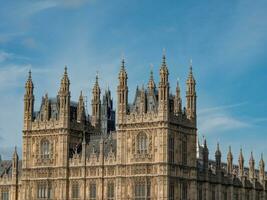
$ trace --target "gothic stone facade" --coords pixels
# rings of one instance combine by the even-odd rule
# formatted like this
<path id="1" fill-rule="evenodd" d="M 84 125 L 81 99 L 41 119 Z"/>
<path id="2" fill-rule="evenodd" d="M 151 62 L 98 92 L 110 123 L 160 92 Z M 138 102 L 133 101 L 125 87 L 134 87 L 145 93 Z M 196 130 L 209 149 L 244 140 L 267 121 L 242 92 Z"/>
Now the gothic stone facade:
<path id="1" fill-rule="evenodd" d="M 48 98 L 47 94 L 43 97 L 40 110 L 34 112 L 34 87 L 30 73 L 25 86 L 24 107 L 23 149 L 22 161 L 18 157 L 16 149 L 12 161 L 0 161 L 0 192 L 2 200 L 39 200 L 43 199 L 64 200 L 76 200 L 95 199 L 116 200 L 131 199 L 210 200 L 267 200 L 267 191 L 264 166 L 264 162 L 261 158 L 259 170 L 255 170 L 255 162 L 252 155 L 249 169 L 244 167 L 244 159 L 241 151 L 238 166 L 233 165 L 233 157 L 231 151 L 228 152 L 227 163 L 221 163 L 221 153 L 218 146 L 215 157 L 215 161 L 209 160 L 209 153 L 206 141 L 201 145 L 197 143 L 196 86 L 191 65 L 186 84 L 186 107 L 182 109 L 182 103 L 179 85 L 177 84 L 175 93 L 171 94 L 168 77 L 169 73 L 164 54 L 160 70 L 159 86 L 155 84 L 152 71 L 146 87 L 137 88 L 133 104 L 128 103 L 127 73 L 123 59 L 118 78 L 117 94 L 116 127 L 115 131 L 115 117 L 110 92 L 106 92 L 102 104 L 99 84 L 97 77 L 92 93 L 92 113 L 90 117 L 86 112 L 84 99 L 82 92 L 77 102 L 71 101 L 70 84 L 66 68 L 62 78 L 60 88 L 56 98 Z"/>

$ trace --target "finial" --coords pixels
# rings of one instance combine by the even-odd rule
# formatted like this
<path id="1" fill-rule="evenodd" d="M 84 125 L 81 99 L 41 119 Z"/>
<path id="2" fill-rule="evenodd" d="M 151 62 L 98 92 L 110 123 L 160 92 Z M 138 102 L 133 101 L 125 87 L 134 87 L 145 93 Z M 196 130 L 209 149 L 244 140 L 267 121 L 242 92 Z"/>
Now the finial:
<path id="1" fill-rule="evenodd" d="M 192 74 L 193 69 L 192 68 L 192 57 L 190 60 L 190 73 Z"/>
<path id="2" fill-rule="evenodd" d="M 98 70 L 96 73 L 96 82 L 98 85 L 99 74 Z"/>
<path id="3" fill-rule="evenodd" d="M 32 79 L 31 70 L 31 68 L 28 73 L 28 79 L 31 80 Z"/>
<path id="4" fill-rule="evenodd" d="M 64 70 L 64 74 L 67 75 L 67 65 L 65 65 Z"/>
<path id="5" fill-rule="evenodd" d="M 163 52 L 162 61 L 162 65 L 165 66 L 166 66 L 166 52 L 165 48 L 163 48 Z"/>
<path id="6" fill-rule="evenodd" d="M 150 64 L 150 79 L 153 79 L 153 64 Z"/>
<path id="7" fill-rule="evenodd" d="M 217 141 L 217 151 L 220 151 L 219 141 L 218 143 Z"/>
<path id="8" fill-rule="evenodd" d="M 229 147 L 229 153 L 231 153 L 231 144 Z"/>
<path id="9" fill-rule="evenodd" d="M 121 63 L 121 70 L 125 70 L 125 60 L 123 56 Z"/>

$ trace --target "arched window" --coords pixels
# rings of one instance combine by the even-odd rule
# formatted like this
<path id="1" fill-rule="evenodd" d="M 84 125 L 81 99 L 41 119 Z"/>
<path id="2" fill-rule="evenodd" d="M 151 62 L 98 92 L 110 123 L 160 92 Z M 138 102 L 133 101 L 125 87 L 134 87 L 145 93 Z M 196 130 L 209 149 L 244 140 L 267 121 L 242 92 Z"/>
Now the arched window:
<path id="1" fill-rule="evenodd" d="M 148 151 L 148 141 L 147 136 L 146 134 L 142 132 L 143 133 L 139 133 L 137 137 L 137 149 L 138 153 L 147 153 Z"/>
<path id="2" fill-rule="evenodd" d="M 9 200 L 9 190 L 7 189 L 2 189 L 1 195 L 1 199 L 4 200 Z"/>
<path id="3" fill-rule="evenodd" d="M 48 140 L 43 140 L 41 143 L 41 157 L 45 159 L 49 158 L 50 156 L 50 145 Z"/>
<path id="4" fill-rule="evenodd" d="M 115 196 L 114 193 L 114 184 L 115 183 L 111 182 L 109 183 L 108 183 L 107 198 L 109 200 L 114 200 L 115 199 L 114 196 Z"/>
<path id="5" fill-rule="evenodd" d="M 78 199 L 79 197 L 79 184 L 78 183 L 74 183 L 72 186 L 72 199 Z"/>
<path id="6" fill-rule="evenodd" d="M 88 199 L 92 200 L 96 200 L 97 198 L 96 199 L 97 194 L 96 196 L 97 192 L 97 188 L 95 183 L 91 183 L 90 185 L 90 189 L 89 187 L 90 191 L 89 197 L 91 197 Z"/>

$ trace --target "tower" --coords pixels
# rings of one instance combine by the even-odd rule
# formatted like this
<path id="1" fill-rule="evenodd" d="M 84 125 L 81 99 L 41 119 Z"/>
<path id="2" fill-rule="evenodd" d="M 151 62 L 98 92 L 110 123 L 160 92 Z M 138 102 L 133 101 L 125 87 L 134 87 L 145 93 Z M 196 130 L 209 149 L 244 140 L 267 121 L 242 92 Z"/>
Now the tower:
<path id="1" fill-rule="evenodd" d="M 34 97 L 33 93 L 34 87 L 32 80 L 31 71 L 29 71 L 28 79 L 27 80 L 25 86 L 24 103 L 24 130 L 28 130 L 31 129 L 31 124 L 33 120 L 34 108 Z"/>
<path id="2" fill-rule="evenodd" d="M 231 150 L 231 146 L 229 146 L 229 150 L 227 156 L 227 173 L 230 174 L 232 173 L 233 167 L 233 156 Z"/>
<path id="3" fill-rule="evenodd" d="M 160 70 L 160 74 L 159 91 L 159 107 L 158 109 L 161 114 L 163 114 L 163 117 L 167 117 L 168 116 L 169 106 L 169 89 L 168 74 L 169 76 L 168 68 L 166 62 L 166 58 L 165 53 L 163 53 L 162 62 Z"/>
<path id="4" fill-rule="evenodd" d="M 197 99 L 195 87 L 196 86 L 196 82 L 193 75 L 192 64 L 192 60 L 190 63 L 190 69 L 187 81 L 186 83 L 187 85 L 186 97 L 187 101 L 186 111 L 187 117 L 188 119 L 196 121 L 196 97 Z"/>
<path id="5" fill-rule="evenodd" d="M 70 108 L 70 92 L 69 88 L 70 84 L 69 77 L 68 79 L 67 67 L 65 66 L 63 77 L 62 76 L 61 82 L 60 89 L 58 93 L 59 103 L 59 119 L 62 125 L 66 128 L 69 126 Z"/>
<path id="6" fill-rule="evenodd" d="M 174 101 L 174 114 L 177 115 L 181 114 L 182 112 L 182 101 L 180 93 L 180 89 L 179 82 L 177 79 L 176 91 Z"/>
<path id="7" fill-rule="evenodd" d="M 249 177 L 252 181 L 255 177 L 255 162 L 252 151 L 251 154 L 249 162 Z"/>
<path id="8" fill-rule="evenodd" d="M 244 176 L 244 159 L 242 151 L 242 147 L 240 150 L 239 161 L 238 159 L 239 165 L 239 176 L 242 177 Z"/>
<path id="9" fill-rule="evenodd" d="M 98 128 L 100 128 L 101 124 L 100 122 L 101 108 L 101 104 L 100 93 L 101 93 L 98 81 L 98 75 L 96 75 L 96 78 L 92 93 L 92 99 L 91 103 L 92 107 L 92 125 Z"/>
<path id="10" fill-rule="evenodd" d="M 117 117 L 118 121 L 117 121 L 119 124 L 123 122 L 125 117 L 127 113 L 128 101 L 128 91 L 127 80 L 128 78 L 127 73 L 125 67 L 125 63 L 124 59 L 122 59 L 121 68 L 120 70 L 118 80 L 119 78 L 119 84 L 117 87 L 117 102 L 118 100 L 117 107 Z"/>

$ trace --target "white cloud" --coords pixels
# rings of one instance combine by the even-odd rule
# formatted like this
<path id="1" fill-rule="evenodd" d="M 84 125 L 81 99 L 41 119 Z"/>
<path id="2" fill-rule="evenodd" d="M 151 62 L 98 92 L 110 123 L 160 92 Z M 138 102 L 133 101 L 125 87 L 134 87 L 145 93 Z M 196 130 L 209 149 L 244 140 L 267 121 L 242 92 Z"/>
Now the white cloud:
<path id="1" fill-rule="evenodd" d="M 11 58 L 13 55 L 14 54 L 3 51 L 0 51 L 0 63 L 5 61 Z"/>

